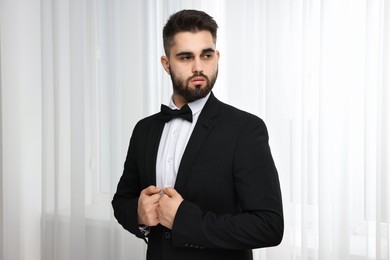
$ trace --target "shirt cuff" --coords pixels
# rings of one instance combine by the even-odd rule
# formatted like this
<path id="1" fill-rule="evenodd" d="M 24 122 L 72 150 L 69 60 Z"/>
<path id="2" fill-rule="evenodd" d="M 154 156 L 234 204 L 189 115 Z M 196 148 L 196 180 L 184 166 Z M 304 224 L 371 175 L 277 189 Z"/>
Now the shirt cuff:
<path id="1" fill-rule="evenodd" d="M 144 236 L 147 237 L 148 237 L 148 236 L 150 232 L 150 227 L 145 225 L 139 225 L 139 229 Z"/>

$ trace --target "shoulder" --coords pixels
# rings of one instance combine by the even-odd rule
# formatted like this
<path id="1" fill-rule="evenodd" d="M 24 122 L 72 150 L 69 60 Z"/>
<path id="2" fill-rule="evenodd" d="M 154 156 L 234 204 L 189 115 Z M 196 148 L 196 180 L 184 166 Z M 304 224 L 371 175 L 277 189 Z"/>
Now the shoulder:
<path id="1" fill-rule="evenodd" d="M 133 135 L 136 133 L 145 133 L 155 126 L 156 126 L 162 123 L 162 121 L 160 117 L 159 116 L 159 112 L 152 115 L 146 117 L 138 121 L 134 127 L 133 131 Z"/>
<path id="2" fill-rule="evenodd" d="M 266 126 L 263 120 L 259 117 L 249 112 L 242 110 L 218 100 L 217 98 L 213 97 L 212 103 L 213 102 L 215 102 L 216 106 L 217 108 L 218 106 L 218 116 L 221 118 L 219 119 L 238 126 L 252 125 L 256 125 L 262 128 L 266 128 Z"/>
<path id="3" fill-rule="evenodd" d="M 160 112 L 153 114 L 148 116 L 144 118 L 143 118 L 137 122 L 136 126 L 140 126 L 152 124 L 159 121 L 160 120 L 159 116 Z"/>

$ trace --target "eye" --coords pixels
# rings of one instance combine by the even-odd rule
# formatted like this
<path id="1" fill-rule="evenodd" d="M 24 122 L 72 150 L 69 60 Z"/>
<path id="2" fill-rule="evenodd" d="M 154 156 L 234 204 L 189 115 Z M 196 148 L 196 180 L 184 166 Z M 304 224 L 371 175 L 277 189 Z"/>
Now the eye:
<path id="1" fill-rule="evenodd" d="M 192 56 L 190 55 L 182 55 L 178 58 L 183 61 L 188 61 L 192 59 Z"/>
<path id="2" fill-rule="evenodd" d="M 214 55 L 214 53 L 205 53 L 204 55 L 203 53 L 203 57 L 202 55 L 203 59 L 209 60 L 207 59 L 211 59 Z"/>

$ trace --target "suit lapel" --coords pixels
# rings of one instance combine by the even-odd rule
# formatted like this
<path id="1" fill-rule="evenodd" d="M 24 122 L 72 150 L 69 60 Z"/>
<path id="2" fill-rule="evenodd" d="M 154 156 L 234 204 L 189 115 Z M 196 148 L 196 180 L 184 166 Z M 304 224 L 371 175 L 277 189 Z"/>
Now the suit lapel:
<path id="1" fill-rule="evenodd" d="M 151 126 L 151 128 L 148 135 L 146 146 L 146 150 L 145 167 L 149 182 L 152 185 L 156 185 L 156 164 L 158 149 L 161 138 L 165 123 L 161 118 L 160 116 L 157 116 L 155 120 Z"/>
<path id="2" fill-rule="evenodd" d="M 180 194 L 184 194 L 185 185 L 189 175 L 191 167 L 200 149 L 215 125 L 215 119 L 218 114 L 218 100 L 214 96 L 212 92 L 199 117 L 197 123 L 189 140 L 181 160 L 175 184 L 175 188 Z"/>

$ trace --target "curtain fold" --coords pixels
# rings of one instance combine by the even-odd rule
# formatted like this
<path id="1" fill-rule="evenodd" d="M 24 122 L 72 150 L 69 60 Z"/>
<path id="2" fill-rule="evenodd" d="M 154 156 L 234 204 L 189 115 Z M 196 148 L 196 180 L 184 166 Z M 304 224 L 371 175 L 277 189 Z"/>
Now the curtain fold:
<path id="1" fill-rule="evenodd" d="M 56 0 L 27 1 L 0 0 L 0 19 L 1 179 L 1 255 L 2 259 L 93 260 L 145 259 L 146 245 L 123 229 L 113 217 L 110 202 L 121 174 L 132 130 L 138 120 L 157 111 L 160 104 L 171 97 L 171 82 L 159 63 L 163 54 L 161 30 L 170 14 L 184 8 L 202 9 L 214 17 L 220 26 L 217 47 L 221 53 L 218 78 L 214 92 L 219 99 L 264 118 L 269 131 L 270 144 L 281 182 L 285 215 L 285 236 L 279 247 L 254 250 L 254 260 L 304 259 L 355 260 L 390 259 L 390 161 L 390 0 L 305 0 L 297 1 L 275 0 L 158 1 Z"/>
<path id="2" fill-rule="evenodd" d="M 41 183 L 42 155 L 40 147 L 42 142 L 41 129 L 41 64 L 40 59 L 41 53 L 40 8 L 39 1 L 12 1 L 0 0 L 0 7 L 0 76 L 1 98 L 0 102 L 1 122 L 1 169 L 1 192 L 0 197 L 1 203 L 1 243 L 0 259 L 26 259 L 30 257 L 36 259 L 40 257 L 41 238 L 40 229 L 42 187 Z"/>

